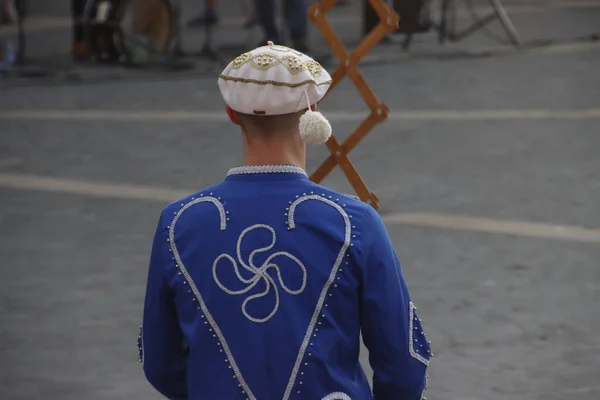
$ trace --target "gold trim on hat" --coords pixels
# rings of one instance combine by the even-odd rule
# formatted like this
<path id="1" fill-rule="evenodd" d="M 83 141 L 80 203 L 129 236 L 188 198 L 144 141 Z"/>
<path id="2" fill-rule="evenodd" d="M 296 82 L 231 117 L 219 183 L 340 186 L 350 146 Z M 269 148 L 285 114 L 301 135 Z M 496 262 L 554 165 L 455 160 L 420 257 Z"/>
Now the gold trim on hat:
<path id="1" fill-rule="evenodd" d="M 261 85 L 271 85 L 281 87 L 285 87 L 296 88 L 308 84 L 314 84 L 318 86 L 327 85 L 332 83 L 332 80 L 330 80 L 318 83 L 314 80 L 310 79 L 295 83 L 280 82 L 272 80 L 261 80 L 251 79 L 236 77 L 229 76 L 221 74 L 218 78 L 229 81 L 245 83 L 251 83 Z"/>
<path id="2" fill-rule="evenodd" d="M 275 66 L 281 65 L 287 69 L 292 75 L 296 75 L 304 71 L 308 71 L 315 79 L 322 75 L 323 69 L 319 63 L 313 60 L 304 61 L 299 57 L 295 55 L 290 55 L 280 56 L 276 54 L 268 52 L 257 54 L 248 52 L 242 54 L 234 59 L 232 63 L 232 69 L 239 69 L 248 63 L 252 68 L 263 71 L 266 71 Z"/>

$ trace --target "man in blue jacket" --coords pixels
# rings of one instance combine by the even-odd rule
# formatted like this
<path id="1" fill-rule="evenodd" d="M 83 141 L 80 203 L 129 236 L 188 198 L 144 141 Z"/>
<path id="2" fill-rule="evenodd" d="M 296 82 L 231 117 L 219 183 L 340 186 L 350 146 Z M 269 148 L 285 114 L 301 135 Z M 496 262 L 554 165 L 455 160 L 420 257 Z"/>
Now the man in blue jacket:
<path id="1" fill-rule="evenodd" d="M 217 80 L 231 121 L 241 128 L 244 150 L 243 165 L 230 169 L 224 181 L 166 206 L 160 217 L 151 254 L 142 325 L 138 343 L 140 360 L 148 381 L 167 398 L 175 400 L 371 400 L 419 400 L 423 396 L 431 350 L 405 282 L 397 256 L 381 218 L 370 205 L 311 182 L 305 173 L 306 143 L 324 143 L 332 132 L 328 121 L 315 108 L 331 84 L 331 76 L 313 59 L 292 49 L 271 43 L 233 59 Z M 370 363 L 374 372 L 372 392 L 359 360 L 360 332 L 370 353 Z"/>

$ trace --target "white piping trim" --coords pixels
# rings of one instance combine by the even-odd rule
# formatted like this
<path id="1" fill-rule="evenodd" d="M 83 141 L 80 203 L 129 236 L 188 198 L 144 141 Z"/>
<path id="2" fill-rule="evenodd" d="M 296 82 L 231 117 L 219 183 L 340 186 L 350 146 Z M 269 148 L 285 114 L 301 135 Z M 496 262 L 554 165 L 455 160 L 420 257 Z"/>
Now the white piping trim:
<path id="1" fill-rule="evenodd" d="M 322 400 L 351 400 L 350 396 L 347 395 L 347 394 L 340 392 L 334 392 L 324 397 Z"/>
<path id="2" fill-rule="evenodd" d="M 275 173 L 294 173 L 303 175 L 307 177 L 308 176 L 305 170 L 297 166 L 293 165 L 258 165 L 256 166 L 241 166 L 232 168 L 228 171 L 227 176 L 236 175 L 256 174 Z"/>
<path id="3" fill-rule="evenodd" d="M 139 327 L 138 344 L 138 360 L 144 367 L 144 351 L 143 330 L 143 325 Z"/>
<path id="4" fill-rule="evenodd" d="M 220 220 L 220 230 L 226 230 L 226 214 L 223 205 L 217 198 L 211 197 L 202 197 L 194 200 L 183 206 L 176 214 L 169 228 L 169 240 L 172 252 L 175 260 L 193 293 L 197 299 L 203 313 L 216 335 L 227 357 L 227 361 L 231 367 L 241 387 L 249 400 L 257 400 L 246 381 L 245 381 L 221 330 L 210 313 L 199 291 L 181 259 L 174 238 L 176 224 L 183 213 L 193 205 L 203 202 L 211 202 L 216 206 L 219 212 Z"/>
<path id="5" fill-rule="evenodd" d="M 316 200 L 321 201 L 333 207 L 342 215 L 345 225 L 345 231 L 344 242 L 336 260 L 331 270 L 329 277 L 322 290 L 312 317 L 301 346 L 282 400 L 288 400 L 292 391 L 303 359 L 313 331 L 317 322 L 318 317 L 321 312 L 329 288 L 333 282 L 340 266 L 344 259 L 345 254 L 350 245 L 351 239 L 351 226 L 350 217 L 340 205 L 333 201 L 318 195 L 306 195 L 297 199 L 290 205 L 288 213 L 288 227 L 290 230 L 295 228 L 295 223 L 294 218 L 296 207 L 301 203 L 308 200 Z"/>
<path id="6" fill-rule="evenodd" d="M 408 342 L 409 348 L 409 352 L 411 356 L 421 362 L 427 366 L 429 366 L 429 360 L 425 358 L 421 355 L 416 352 L 413 347 L 413 339 L 414 323 L 413 323 L 415 316 L 415 312 L 416 308 L 413 303 L 414 302 L 409 302 L 409 344 Z"/>

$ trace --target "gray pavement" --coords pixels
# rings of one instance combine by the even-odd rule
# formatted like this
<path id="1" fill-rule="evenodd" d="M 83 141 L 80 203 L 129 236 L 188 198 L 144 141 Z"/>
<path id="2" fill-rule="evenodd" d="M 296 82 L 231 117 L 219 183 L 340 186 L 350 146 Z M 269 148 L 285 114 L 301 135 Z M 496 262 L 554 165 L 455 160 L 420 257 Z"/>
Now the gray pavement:
<path id="1" fill-rule="evenodd" d="M 561 119 L 527 117 L 527 110 L 563 110 L 600 109 L 600 46 L 556 46 L 546 51 L 521 51 L 490 57 L 474 57 L 482 48 L 499 49 L 497 45 L 479 33 L 465 42 L 438 47 L 432 34 L 418 37 L 409 56 L 394 55 L 392 62 L 381 65 L 372 62 L 362 70 L 377 95 L 395 112 L 452 112 L 455 118 L 425 119 L 396 118 L 377 127 L 350 157 L 382 203 L 382 213 L 437 213 L 600 229 L 600 117 Z M 451 400 L 560 400 L 576 398 L 600 399 L 600 244 L 391 224 L 388 229 L 399 253 L 411 291 L 437 355 L 432 361 L 428 398 Z M 0 400 L 52 400 L 159 399 L 144 379 L 135 354 L 150 242 L 162 201 L 109 198 L 44 190 L 28 190 L 0 187 L 0 319 Z M 83 84 L 66 84 L 62 78 L 44 82 L 0 82 L 0 174 L 194 190 L 221 180 L 229 167 L 237 163 L 242 153 L 235 129 L 223 120 L 155 122 L 131 118 L 124 120 L 39 120 L 2 117 L 15 110 L 87 110 L 223 112 L 214 76 L 205 77 L 208 66 L 198 64 L 197 70 L 180 76 L 99 68 L 73 68 L 85 77 Z M 514 21 L 524 39 L 566 39 L 598 32 L 600 2 L 548 1 L 505 2 L 511 6 L 555 6 L 514 14 Z M 33 33 L 31 48 L 33 57 L 63 56 L 70 43 L 68 30 Z M 325 100 L 323 111 L 367 112 L 352 86 L 345 81 Z M 336 27 L 349 45 L 357 40 L 356 26 L 343 20 L 357 11 L 356 5 L 334 11 L 340 17 Z M 67 8 L 51 9 L 49 1 L 32 1 L 36 16 L 63 16 Z M 467 118 L 493 109 L 522 111 L 511 118 Z M 347 193 L 350 189 L 338 169 L 324 183 Z M 335 133 L 343 139 L 358 123 L 333 120 Z M 241 28 L 222 28 L 222 43 L 233 43 L 241 38 Z M 324 148 L 314 148 L 308 158 L 312 171 L 327 154 Z M 385 58 L 398 51 L 394 46 L 380 46 L 373 54 Z M 189 32 L 184 43 L 192 49 L 199 33 Z M 316 33 L 312 37 L 315 47 L 324 48 Z M 197 5 L 191 1 L 184 4 L 192 13 Z"/>

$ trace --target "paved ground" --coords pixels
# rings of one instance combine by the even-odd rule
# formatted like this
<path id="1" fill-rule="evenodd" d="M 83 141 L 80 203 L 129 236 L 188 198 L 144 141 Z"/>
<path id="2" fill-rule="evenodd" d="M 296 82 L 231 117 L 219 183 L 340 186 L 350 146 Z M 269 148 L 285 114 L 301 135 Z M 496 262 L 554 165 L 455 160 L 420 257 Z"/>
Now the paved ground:
<path id="1" fill-rule="evenodd" d="M 567 39 L 594 33 L 600 16 L 600 1 L 508 1 L 515 22 L 524 40 L 559 39 L 562 43 L 542 50 L 511 52 L 483 57 L 482 49 L 499 49 L 498 45 L 479 34 L 462 43 L 440 48 L 430 36 L 419 37 L 409 56 L 397 56 L 384 66 L 372 62 L 363 69 L 376 94 L 394 111 L 389 121 L 378 127 L 352 155 L 352 160 L 381 201 L 384 215 L 437 355 L 431 366 L 429 398 L 452 400 L 560 400 L 575 398 L 600 399 L 600 166 L 600 47 L 595 43 L 569 43 Z M 144 380 L 136 360 L 136 341 L 151 237 L 159 210 L 170 199 L 222 179 L 227 169 L 239 160 L 240 150 L 236 131 L 224 120 L 214 78 L 202 67 L 183 76 L 90 68 L 72 69 L 85 79 L 82 85 L 65 84 L 62 75 L 44 82 L 0 81 L 0 89 L 0 287 L 0 396 L 1 400 L 159 399 Z M 69 33 L 61 27 L 66 9 L 53 10 L 48 0 L 32 2 L 37 20 L 55 23 L 32 34 L 31 53 L 40 59 L 66 51 Z M 365 108 L 347 81 L 335 90 L 324 105 L 340 138 L 356 125 Z M 348 44 L 358 39 L 353 8 L 336 10 L 336 26 Z M 325 183 L 339 190 L 350 191 L 338 170 Z M 317 147 L 308 157 L 311 170 L 326 156 L 325 150 Z M 237 41 L 240 28 L 223 28 L 222 43 Z M 398 49 L 382 46 L 374 54 L 389 59 Z M 196 32 L 186 35 L 186 46 L 193 49 Z M 322 47 L 316 32 L 313 36 L 315 47 Z"/>

